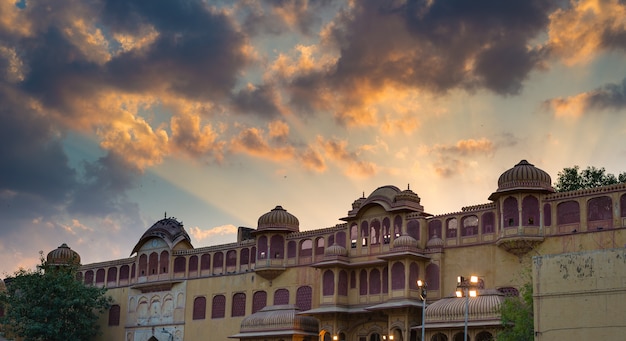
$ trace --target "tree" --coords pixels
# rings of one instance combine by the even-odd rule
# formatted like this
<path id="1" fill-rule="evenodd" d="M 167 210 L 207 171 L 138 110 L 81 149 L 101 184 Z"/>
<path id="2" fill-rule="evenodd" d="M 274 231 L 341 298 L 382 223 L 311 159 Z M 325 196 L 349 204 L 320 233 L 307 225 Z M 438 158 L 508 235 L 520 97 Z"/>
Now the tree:
<path id="1" fill-rule="evenodd" d="M 626 172 L 623 172 L 616 177 L 615 174 L 607 173 L 604 167 L 600 168 L 589 166 L 585 169 L 581 171 L 578 165 L 571 167 L 567 167 L 558 173 L 558 177 L 554 186 L 557 192 L 561 192 L 572 191 L 581 189 L 585 189 L 603 186 L 626 182 Z"/>
<path id="2" fill-rule="evenodd" d="M 507 297 L 500 307 L 501 318 L 502 324 L 504 328 L 502 332 L 498 334 L 497 341 L 530 341 L 534 340 L 534 324 L 533 301 L 533 293 L 532 280 L 525 283 L 520 291 L 521 297 Z"/>
<path id="3" fill-rule="evenodd" d="M 112 299 L 104 295 L 107 289 L 84 285 L 81 281 L 76 280 L 77 265 L 59 266 L 49 266 L 43 258 L 36 270 L 18 270 L 7 282 L 5 291 L 0 293 L 0 303 L 5 307 L 5 315 L 0 321 L 11 333 L 26 340 L 43 341 L 90 340 L 99 333 L 98 319 L 100 315 L 110 307 Z"/>

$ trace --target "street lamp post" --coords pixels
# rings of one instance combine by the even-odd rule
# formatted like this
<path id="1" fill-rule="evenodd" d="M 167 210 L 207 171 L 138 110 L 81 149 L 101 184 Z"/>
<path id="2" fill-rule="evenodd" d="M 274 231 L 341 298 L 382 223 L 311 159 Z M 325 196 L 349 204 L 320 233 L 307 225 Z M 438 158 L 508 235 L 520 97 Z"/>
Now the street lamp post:
<path id="1" fill-rule="evenodd" d="M 418 280 L 417 283 L 418 287 L 420 290 L 420 299 L 421 297 L 423 303 L 422 312 L 422 320 L 421 337 L 421 341 L 425 341 L 425 314 L 426 306 L 427 288 L 427 283 L 421 280 Z"/>
<path id="2" fill-rule="evenodd" d="M 469 297 L 477 297 L 477 292 L 478 276 L 471 276 L 468 282 L 464 277 L 460 276 L 457 279 L 457 285 L 456 296 L 460 298 L 460 297 L 465 297 L 465 310 L 464 333 L 464 341 L 468 341 L 468 326 L 469 304 Z"/>

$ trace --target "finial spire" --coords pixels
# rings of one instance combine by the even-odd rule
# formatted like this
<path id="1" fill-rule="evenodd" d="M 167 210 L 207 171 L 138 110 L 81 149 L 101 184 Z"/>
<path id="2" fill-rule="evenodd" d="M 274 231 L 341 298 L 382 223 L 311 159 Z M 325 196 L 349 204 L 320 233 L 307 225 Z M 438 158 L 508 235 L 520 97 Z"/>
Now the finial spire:
<path id="1" fill-rule="evenodd" d="M 166 210 L 164 214 L 164 219 L 167 219 L 167 215 Z"/>
<path id="2" fill-rule="evenodd" d="M 407 190 L 410 190 L 410 184 L 411 183 L 407 184 Z"/>

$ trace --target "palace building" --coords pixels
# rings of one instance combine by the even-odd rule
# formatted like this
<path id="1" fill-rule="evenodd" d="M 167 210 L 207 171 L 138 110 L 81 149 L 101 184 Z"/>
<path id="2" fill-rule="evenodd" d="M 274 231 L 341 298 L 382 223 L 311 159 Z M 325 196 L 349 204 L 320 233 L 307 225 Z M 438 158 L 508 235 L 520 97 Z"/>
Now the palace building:
<path id="1" fill-rule="evenodd" d="M 484 194 L 489 203 L 462 207 L 458 212 L 439 214 L 426 212 L 419 196 L 411 190 L 390 186 L 379 187 L 370 194 L 356 199 L 336 226 L 301 232 L 298 218 L 279 205 L 260 216 L 256 227 L 240 227 L 236 241 L 227 244 L 195 248 L 180 221 L 169 216 L 155 223 L 141 236 L 128 257 L 80 266 L 80 280 L 88 284 L 107 288 L 115 303 L 101 319 L 102 340 L 150 341 L 215 340 L 347 340 L 351 341 L 420 340 L 423 326 L 426 341 L 463 341 L 466 327 L 469 341 L 494 340 L 501 329 L 499 306 L 506 297 L 518 295 L 521 287 L 528 281 L 534 264 L 536 338 L 548 340 L 552 332 L 541 328 L 562 329 L 556 307 L 581 309 L 577 302 L 595 286 L 605 288 L 599 295 L 623 291 L 625 275 L 611 277 L 613 284 L 602 287 L 602 278 L 593 278 L 598 274 L 610 274 L 610 269 L 588 259 L 615 259 L 626 243 L 626 183 L 585 190 L 556 193 L 546 172 L 523 160 L 499 176 L 496 191 Z M 454 292 L 467 284 L 477 297 L 457 297 Z M 64 245 L 53 251 L 55 261 L 72 252 Z M 418 280 L 426 283 L 426 308 L 423 321 L 424 302 Z M 602 317 L 595 316 L 588 324 L 592 329 Z M 624 333 L 624 327 L 608 331 L 609 340 L 611 332 Z M 569 310 L 568 315 L 591 313 Z M 459 284 L 458 275 L 467 278 Z M 555 257 L 574 260 L 568 263 Z"/>

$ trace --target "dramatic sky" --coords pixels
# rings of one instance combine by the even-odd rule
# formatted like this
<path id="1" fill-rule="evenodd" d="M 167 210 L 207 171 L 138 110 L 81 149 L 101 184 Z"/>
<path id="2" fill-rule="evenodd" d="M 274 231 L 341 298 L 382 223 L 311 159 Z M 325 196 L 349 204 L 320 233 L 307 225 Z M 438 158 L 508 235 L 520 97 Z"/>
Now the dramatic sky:
<path id="1" fill-rule="evenodd" d="M 556 178 L 559 170 L 573 165 L 602 167 L 616 175 L 626 168 L 626 0 L 559 1 L 503 0 L 316 1 L 70 0 L 62 1 L 0 0 L 0 229 L 0 275 L 37 264 L 40 249 L 46 253 L 65 242 L 81 255 L 83 264 L 127 257 L 145 230 L 166 214 L 182 220 L 196 247 L 236 241 L 236 226 L 256 227 L 257 218 L 279 204 L 299 218 L 301 231 L 333 226 L 345 216 L 356 198 L 389 184 L 418 193 L 427 213 L 438 214 L 459 211 L 463 206 L 487 203 L 489 194 L 497 189 L 497 176 L 524 158 Z"/>

